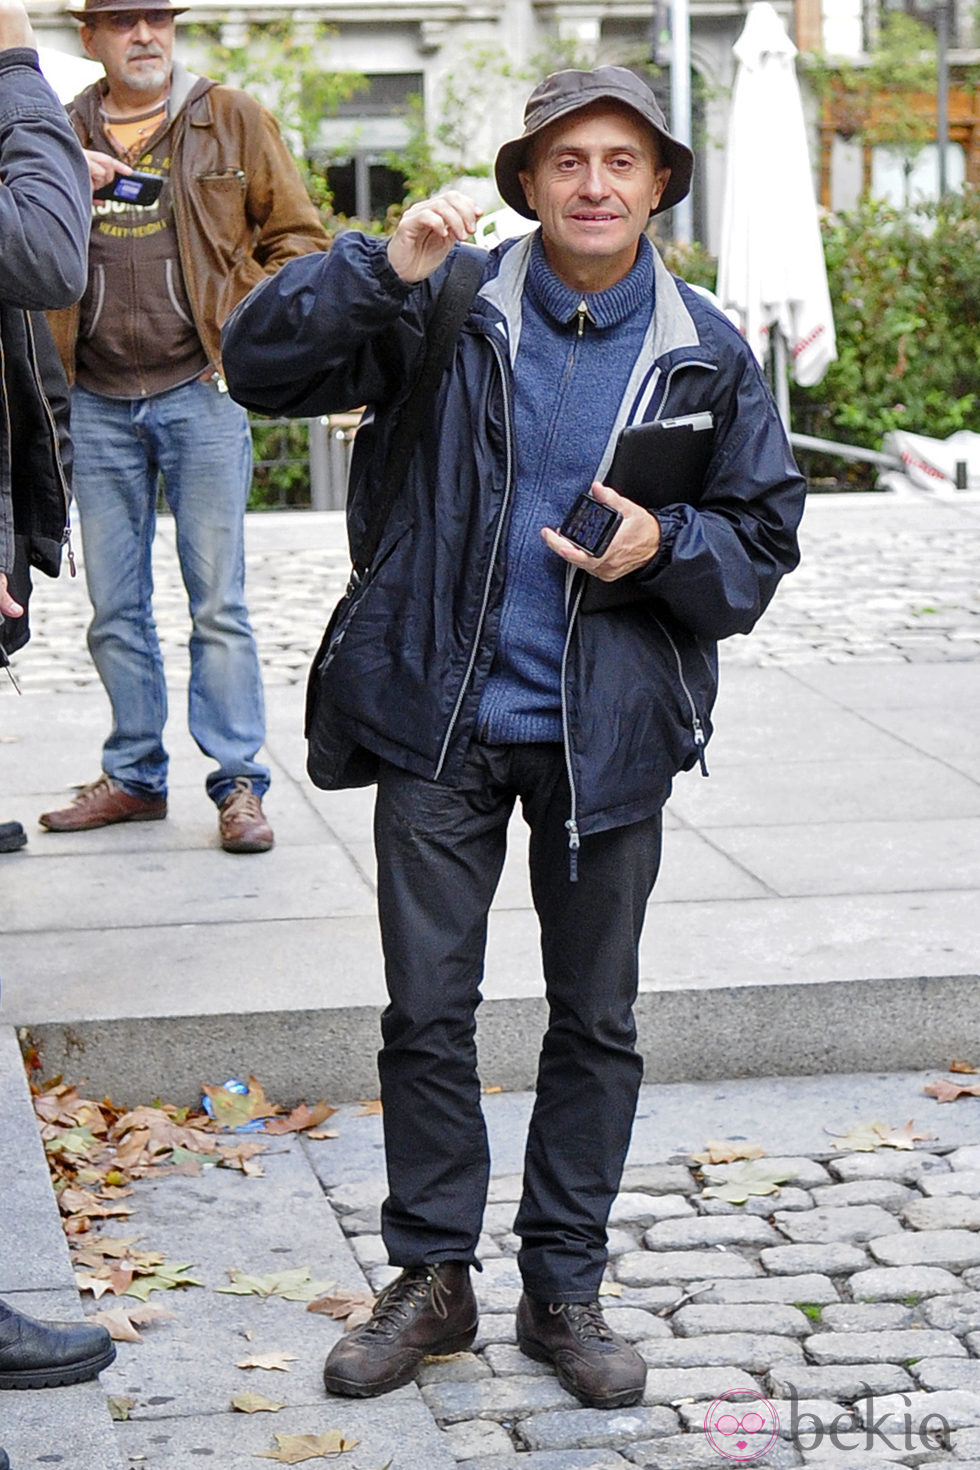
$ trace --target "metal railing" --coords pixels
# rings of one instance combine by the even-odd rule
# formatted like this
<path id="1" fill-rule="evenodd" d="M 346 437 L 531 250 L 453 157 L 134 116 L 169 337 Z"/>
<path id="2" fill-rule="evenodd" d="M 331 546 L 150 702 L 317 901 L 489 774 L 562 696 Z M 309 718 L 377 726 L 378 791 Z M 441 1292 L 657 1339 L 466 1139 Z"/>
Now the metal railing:
<path id="1" fill-rule="evenodd" d="M 298 420 L 253 418 L 252 425 L 255 454 L 252 492 L 249 504 L 251 509 L 293 509 L 338 510 L 344 508 L 351 447 L 360 414 L 350 413 Z"/>

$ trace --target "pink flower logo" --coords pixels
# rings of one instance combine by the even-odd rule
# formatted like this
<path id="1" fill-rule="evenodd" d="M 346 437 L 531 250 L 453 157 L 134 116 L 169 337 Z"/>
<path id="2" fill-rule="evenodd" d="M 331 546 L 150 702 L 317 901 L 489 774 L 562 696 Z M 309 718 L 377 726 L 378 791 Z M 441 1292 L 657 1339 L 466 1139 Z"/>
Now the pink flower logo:
<path id="1" fill-rule="evenodd" d="M 750 1389 L 734 1389 L 725 1392 L 710 1404 L 704 1419 L 705 1434 L 712 1448 L 724 1458 L 734 1461 L 756 1461 L 767 1454 L 779 1436 L 779 1417 L 774 1405 L 760 1393 Z"/>

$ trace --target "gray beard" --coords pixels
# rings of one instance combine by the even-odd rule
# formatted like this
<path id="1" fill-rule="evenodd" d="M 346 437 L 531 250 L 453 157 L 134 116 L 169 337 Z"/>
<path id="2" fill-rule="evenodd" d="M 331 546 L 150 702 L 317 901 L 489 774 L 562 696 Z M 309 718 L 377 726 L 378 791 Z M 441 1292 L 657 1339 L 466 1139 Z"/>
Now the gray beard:
<path id="1" fill-rule="evenodd" d="M 136 70 L 132 72 L 127 69 L 124 73 L 124 78 L 126 85 L 130 90 L 140 93 L 154 94 L 163 90 L 166 86 L 168 79 L 168 69 L 162 61 L 153 71 Z"/>

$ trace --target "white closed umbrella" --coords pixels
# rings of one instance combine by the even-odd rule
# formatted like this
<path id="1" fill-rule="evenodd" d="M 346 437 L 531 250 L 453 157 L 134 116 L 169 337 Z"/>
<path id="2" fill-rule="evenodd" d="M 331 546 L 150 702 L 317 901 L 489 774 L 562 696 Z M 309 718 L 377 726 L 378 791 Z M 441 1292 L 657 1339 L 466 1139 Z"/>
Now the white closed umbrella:
<path id="1" fill-rule="evenodd" d="M 784 423 L 789 427 L 786 356 L 796 381 L 805 387 L 819 382 L 837 354 L 833 318 L 807 142 L 801 94 L 795 68 L 796 49 L 773 6 L 764 0 L 749 5 L 745 26 L 734 48 L 737 66 L 730 118 L 717 290 L 721 305 L 743 332 L 760 362 L 773 350 L 776 393 Z"/>
<path id="2" fill-rule="evenodd" d="M 45 46 L 38 46 L 39 63 L 42 73 L 62 102 L 68 104 L 80 91 L 105 75 L 101 64 L 93 60 Z"/>

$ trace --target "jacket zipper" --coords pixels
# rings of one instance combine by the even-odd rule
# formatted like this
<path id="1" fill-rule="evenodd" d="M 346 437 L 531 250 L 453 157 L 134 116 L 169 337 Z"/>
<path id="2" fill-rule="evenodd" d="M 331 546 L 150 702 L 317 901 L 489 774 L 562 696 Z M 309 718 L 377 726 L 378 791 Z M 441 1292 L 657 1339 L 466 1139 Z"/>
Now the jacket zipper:
<path id="1" fill-rule="evenodd" d="M 569 850 L 569 882 L 578 882 L 578 857 L 580 846 L 580 837 L 577 821 L 577 796 L 570 747 L 566 679 L 568 654 L 575 620 L 584 591 L 584 581 L 578 577 L 569 616 L 567 632 L 561 661 L 561 703 L 563 747 L 570 795 L 570 815 L 564 826 L 568 832 Z M 572 570 L 570 581 L 575 586 L 575 576 Z"/>
<path id="2" fill-rule="evenodd" d="M 437 780 L 443 769 L 462 703 L 468 690 L 476 660 L 490 596 L 491 583 L 496 565 L 512 489 L 513 467 L 513 433 L 510 402 L 506 387 L 501 348 L 493 337 L 487 337 L 498 365 L 503 392 L 506 445 L 507 449 L 506 486 L 493 542 L 478 620 L 467 664 L 432 778 Z"/>
<path id="3" fill-rule="evenodd" d="M 661 630 L 673 653 L 677 666 L 679 682 L 688 702 L 690 713 L 691 727 L 697 749 L 697 757 L 703 777 L 708 777 L 709 773 L 706 763 L 706 741 L 703 727 L 695 700 L 685 677 L 681 655 L 676 643 L 669 631 L 659 618 L 654 615 L 653 619 Z"/>
<path id="4" fill-rule="evenodd" d="M 32 323 L 28 311 L 24 315 L 30 346 L 30 357 L 31 369 L 52 437 L 53 457 L 61 488 L 65 512 L 65 527 L 62 538 L 62 543 L 66 548 L 71 578 L 76 576 L 76 566 L 71 541 L 71 528 L 70 515 L 71 495 L 60 454 L 58 430 L 51 407 L 44 390 L 37 362 L 36 346 Z"/>
<path id="5" fill-rule="evenodd" d="M 192 257 L 187 236 L 187 223 L 184 213 L 183 182 L 177 166 L 182 160 L 182 150 L 188 124 L 186 112 L 188 97 L 180 110 L 174 126 L 171 142 L 171 166 L 169 176 L 172 204 L 178 247 L 178 255 L 191 311 L 192 323 L 219 388 L 227 392 L 208 346 L 208 339 L 202 330 L 195 293 L 196 287 L 189 278 L 192 270 Z"/>

